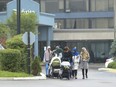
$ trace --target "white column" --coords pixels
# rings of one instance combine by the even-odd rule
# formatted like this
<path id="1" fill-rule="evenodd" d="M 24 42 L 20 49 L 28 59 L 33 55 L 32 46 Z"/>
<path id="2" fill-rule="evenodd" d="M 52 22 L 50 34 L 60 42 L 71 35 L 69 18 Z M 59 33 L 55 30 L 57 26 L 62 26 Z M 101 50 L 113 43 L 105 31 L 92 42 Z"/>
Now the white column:
<path id="1" fill-rule="evenodd" d="M 36 27 L 36 32 L 37 32 L 35 36 L 35 40 L 34 47 L 34 57 L 39 56 L 38 53 L 38 47 L 39 49 L 38 44 L 38 24 Z"/>

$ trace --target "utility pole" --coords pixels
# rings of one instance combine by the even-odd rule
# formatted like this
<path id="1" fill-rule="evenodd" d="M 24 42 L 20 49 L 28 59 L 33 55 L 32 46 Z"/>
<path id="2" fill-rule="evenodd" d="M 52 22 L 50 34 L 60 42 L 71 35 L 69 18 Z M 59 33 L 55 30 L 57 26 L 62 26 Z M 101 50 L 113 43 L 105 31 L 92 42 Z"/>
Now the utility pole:
<path id="1" fill-rule="evenodd" d="M 21 6 L 20 5 L 21 1 L 19 0 L 17 0 L 17 34 L 20 34 L 20 23 L 21 25 L 20 19 L 21 13 L 20 8 Z"/>
<path id="2" fill-rule="evenodd" d="M 30 74 L 30 49 L 31 51 L 30 46 L 30 32 L 28 30 L 28 61 L 27 59 L 28 67 L 28 74 Z"/>

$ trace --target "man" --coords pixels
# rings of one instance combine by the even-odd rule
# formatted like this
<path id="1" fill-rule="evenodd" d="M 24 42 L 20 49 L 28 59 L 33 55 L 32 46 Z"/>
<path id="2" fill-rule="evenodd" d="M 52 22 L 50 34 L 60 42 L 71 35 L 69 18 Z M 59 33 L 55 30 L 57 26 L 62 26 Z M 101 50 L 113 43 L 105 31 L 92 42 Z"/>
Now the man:
<path id="1" fill-rule="evenodd" d="M 58 46 L 56 46 L 56 49 L 54 51 L 55 55 L 56 53 L 58 57 L 62 58 L 62 54 L 63 50 Z"/>

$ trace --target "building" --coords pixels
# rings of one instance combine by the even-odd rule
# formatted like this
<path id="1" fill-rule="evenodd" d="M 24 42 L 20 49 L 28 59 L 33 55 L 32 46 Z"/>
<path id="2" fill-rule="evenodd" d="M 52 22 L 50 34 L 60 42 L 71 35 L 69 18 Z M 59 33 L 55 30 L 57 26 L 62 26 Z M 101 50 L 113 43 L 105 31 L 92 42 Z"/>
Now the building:
<path id="1" fill-rule="evenodd" d="M 104 62 L 104 58 L 109 57 L 110 46 L 112 41 L 113 41 L 115 35 L 114 32 L 114 28 L 115 24 L 114 21 L 115 15 L 115 10 L 114 8 L 115 4 L 114 0 L 34 0 L 40 3 L 40 8 L 41 12 L 46 12 L 55 14 L 55 28 L 53 31 L 53 36 L 54 36 L 52 44 L 54 44 L 51 46 L 57 45 L 61 45 L 63 48 L 66 44 L 67 45 L 71 48 L 75 46 L 77 46 L 78 50 L 80 51 L 83 46 L 87 47 L 87 48 L 90 52 L 91 57 L 91 61 L 99 62 L 103 60 Z"/>
<path id="2" fill-rule="evenodd" d="M 53 33 L 54 17 L 55 15 L 54 14 L 50 14 L 42 12 L 40 12 L 39 5 L 40 4 L 32 0 L 20 0 L 21 2 L 21 12 L 27 12 L 25 13 L 32 12 L 36 13 L 37 17 L 38 24 L 37 22 L 36 27 L 37 25 L 36 29 L 37 27 L 36 31 L 37 30 L 36 34 L 37 33 L 35 38 L 34 49 L 34 55 L 37 56 L 39 55 L 40 51 L 38 51 L 39 45 L 38 46 L 38 41 L 45 41 L 46 43 L 46 45 L 50 45 L 50 41 L 53 40 Z M 17 3 L 16 1 L 18 0 L 0 0 L 0 22 L 6 23 L 5 22 L 11 15 L 14 10 L 16 11 L 17 9 Z"/>
<path id="3" fill-rule="evenodd" d="M 110 47 L 111 43 L 115 37 L 115 32 L 114 34 L 116 24 L 114 19 L 116 19 L 115 12 L 115 0 L 33 0 L 40 4 L 40 11 L 42 12 L 55 14 L 55 21 L 53 33 L 53 39 L 51 39 L 51 45 L 53 49 L 56 45 L 60 45 L 61 47 L 68 46 L 71 48 L 75 46 L 79 49 L 78 50 L 79 52 L 84 45 L 90 52 L 91 57 L 91 61 L 96 62 L 98 62 L 102 60 L 104 61 L 105 58 L 110 56 L 109 55 Z M 41 40 L 39 43 L 40 49 L 42 49 L 46 44 L 45 40 Z M 6 7 L 1 5 L 0 6 L 0 10 L 4 10 Z M 2 1 L 7 2 L 12 0 L 1 0 L 0 3 L 1 3 Z"/>

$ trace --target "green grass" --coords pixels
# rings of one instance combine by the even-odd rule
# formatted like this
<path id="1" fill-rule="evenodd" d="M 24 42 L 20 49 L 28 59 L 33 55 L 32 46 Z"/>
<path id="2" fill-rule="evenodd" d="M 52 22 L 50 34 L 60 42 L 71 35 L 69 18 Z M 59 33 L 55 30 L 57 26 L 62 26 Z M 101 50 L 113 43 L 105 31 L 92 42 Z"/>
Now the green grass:
<path id="1" fill-rule="evenodd" d="M 0 77 L 31 77 L 33 76 L 25 73 L 12 72 L 4 71 L 2 71 L 0 70 Z"/>

